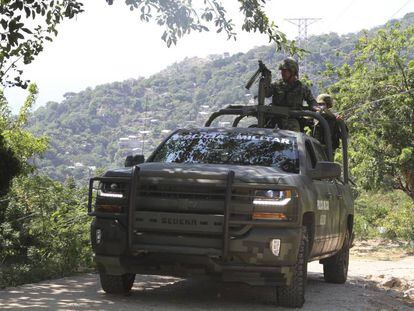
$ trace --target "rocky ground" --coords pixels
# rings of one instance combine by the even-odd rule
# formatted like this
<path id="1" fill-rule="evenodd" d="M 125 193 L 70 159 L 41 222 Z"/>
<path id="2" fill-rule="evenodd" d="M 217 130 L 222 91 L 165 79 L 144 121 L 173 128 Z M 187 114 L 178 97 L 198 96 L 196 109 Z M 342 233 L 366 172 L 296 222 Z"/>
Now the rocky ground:
<path id="1" fill-rule="evenodd" d="M 385 290 L 393 295 L 410 299 L 414 301 L 414 248 L 400 243 L 381 240 L 371 240 L 369 241 L 362 241 L 356 242 L 351 252 L 351 257 L 356 264 L 351 264 L 351 274 L 356 277 L 356 282 L 366 287 Z"/>
<path id="2" fill-rule="evenodd" d="M 259 308 L 263 310 L 272 310 L 276 307 L 269 302 L 273 294 L 273 290 L 269 288 L 253 288 L 243 285 L 217 283 L 208 279 L 184 280 L 170 277 L 150 276 L 137 276 L 132 293 L 127 296 L 113 296 L 104 294 L 98 283 L 98 277 L 93 273 L 79 276 L 10 288 L 0 291 L 0 309 L 9 310 L 118 310 L 222 310 L 251 310 Z M 352 251 L 348 282 L 344 285 L 328 284 L 323 281 L 322 267 L 316 262 L 309 264 L 309 277 L 304 310 L 414 310 L 414 253 L 398 244 L 379 241 L 357 242 Z"/>

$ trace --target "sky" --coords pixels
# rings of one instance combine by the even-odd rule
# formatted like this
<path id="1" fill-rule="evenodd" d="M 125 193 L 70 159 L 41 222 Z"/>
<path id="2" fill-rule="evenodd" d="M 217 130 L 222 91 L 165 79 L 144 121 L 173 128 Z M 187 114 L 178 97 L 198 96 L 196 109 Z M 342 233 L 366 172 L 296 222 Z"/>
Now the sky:
<path id="1" fill-rule="evenodd" d="M 65 21 L 59 28 L 59 34 L 52 43 L 47 43 L 42 53 L 31 64 L 24 67 L 26 78 L 37 83 L 40 91 L 35 108 L 51 101 L 60 102 L 66 92 L 78 92 L 101 84 L 141 77 L 147 77 L 158 72 L 166 67 L 187 57 L 205 57 L 211 54 L 246 52 L 254 47 L 268 44 L 267 36 L 242 32 L 240 27 L 242 19 L 236 0 L 222 0 L 223 5 L 236 23 L 237 41 L 227 41 L 225 34 L 217 34 L 213 31 L 208 33 L 193 33 L 181 39 L 176 46 L 169 47 L 160 39 L 164 30 L 156 25 L 141 22 L 137 11 L 130 11 L 123 0 L 115 0 L 114 6 L 108 6 L 105 0 L 83 0 L 85 11 L 74 20 Z M 266 11 L 268 15 L 291 40 L 297 36 L 298 28 L 286 20 L 290 18 L 321 18 L 308 27 L 308 35 L 315 35 L 333 32 L 344 34 L 374 27 L 385 23 L 392 18 L 400 18 L 409 12 L 414 12 L 414 0 L 335 0 L 292 0 L 288 1 L 268 0 Z M 15 114 L 23 102 L 27 93 L 17 88 L 5 89 L 5 94 Z M 193 3 L 202 3 L 202 0 L 194 0 Z"/>

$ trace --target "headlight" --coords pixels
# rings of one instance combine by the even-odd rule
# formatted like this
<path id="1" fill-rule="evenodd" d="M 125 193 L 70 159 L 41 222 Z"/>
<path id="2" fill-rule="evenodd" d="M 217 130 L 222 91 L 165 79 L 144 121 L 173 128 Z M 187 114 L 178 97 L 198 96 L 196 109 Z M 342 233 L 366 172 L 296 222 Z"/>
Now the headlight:
<path id="1" fill-rule="evenodd" d="M 98 197 L 115 198 L 122 198 L 124 197 L 123 192 L 118 183 L 103 183 L 102 185 L 101 183 L 100 189 L 97 193 Z"/>
<path id="2" fill-rule="evenodd" d="M 99 190 L 97 194 L 100 197 L 118 198 L 123 198 L 123 194 L 121 193 L 112 193 L 104 192 L 101 190 Z"/>
<path id="3" fill-rule="evenodd" d="M 289 203 L 292 197 L 292 190 L 257 190 L 255 193 L 255 198 L 254 196 L 253 204 L 259 206 L 283 206 Z"/>

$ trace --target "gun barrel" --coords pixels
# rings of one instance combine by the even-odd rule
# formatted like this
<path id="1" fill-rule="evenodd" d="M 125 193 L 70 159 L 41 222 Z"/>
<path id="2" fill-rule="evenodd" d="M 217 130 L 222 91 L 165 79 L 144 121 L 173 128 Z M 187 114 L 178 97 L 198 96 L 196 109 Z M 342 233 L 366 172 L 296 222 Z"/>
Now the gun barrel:
<path id="1" fill-rule="evenodd" d="M 260 67 L 249 80 L 245 86 L 246 89 L 250 89 L 250 88 L 255 81 L 257 79 L 261 72 L 261 71 Z"/>

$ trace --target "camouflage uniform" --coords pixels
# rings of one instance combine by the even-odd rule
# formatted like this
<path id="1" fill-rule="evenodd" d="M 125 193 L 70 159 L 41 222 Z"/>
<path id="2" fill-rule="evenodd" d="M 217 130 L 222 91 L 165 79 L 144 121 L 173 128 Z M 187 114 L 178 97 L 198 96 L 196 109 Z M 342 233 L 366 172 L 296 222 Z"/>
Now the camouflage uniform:
<path id="1" fill-rule="evenodd" d="M 282 80 L 276 81 L 278 82 L 271 83 L 271 73 L 266 77 L 265 90 L 265 96 L 268 97 L 272 96 L 272 105 L 289 107 L 294 110 L 301 110 L 305 108 L 303 105 L 303 101 L 306 101 L 309 106 L 308 110 L 309 109 L 313 109 L 317 104 L 309 88 L 305 85 L 299 80 L 296 80 L 291 83 L 286 82 Z M 292 73 L 298 76 L 298 66 L 295 60 L 289 58 L 285 59 L 279 67 L 280 70 L 284 69 L 288 69 Z"/>
<path id="2" fill-rule="evenodd" d="M 328 123 L 330 129 L 332 140 L 332 146 L 334 150 L 339 147 L 340 133 L 339 127 L 336 120 L 337 118 L 337 114 L 330 110 L 333 106 L 333 100 L 330 94 L 320 94 L 317 98 L 317 104 L 316 109 L 325 119 Z M 322 143 L 326 143 L 322 133 L 323 131 L 319 128 L 319 124 L 315 124 L 315 129 L 314 136 L 318 138 Z"/>
<path id="3" fill-rule="evenodd" d="M 337 114 L 330 110 L 333 106 L 333 100 L 330 94 L 319 94 L 317 98 L 317 103 L 316 110 L 328 115 L 331 117 L 337 117 Z"/>
<path id="4" fill-rule="evenodd" d="M 296 79 L 292 82 L 286 82 L 282 80 L 272 83 L 271 82 L 271 75 L 270 71 L 265 78 L 265 84 L 264 88 L 266 97 L 272 96 L 272 105 L 279 106 L 288 107 L 294 110 L 300 110 L 307 109 L 314 110 L 317 103 L 312 94 L 309 88 L 300 81 Z M 300 131 L 299 121 L 296 119 L 289 119 L 287 120 L 275 120 L 279 127 L 296 131 Z M 293 59 L 290 58 L 286 59 L 280 64 L 279 69 L 287 69 L 292 74 L 298 77 L 298 63 Z M 303 101 L 306 101 L 309 107 L 303 106 Z"/>

